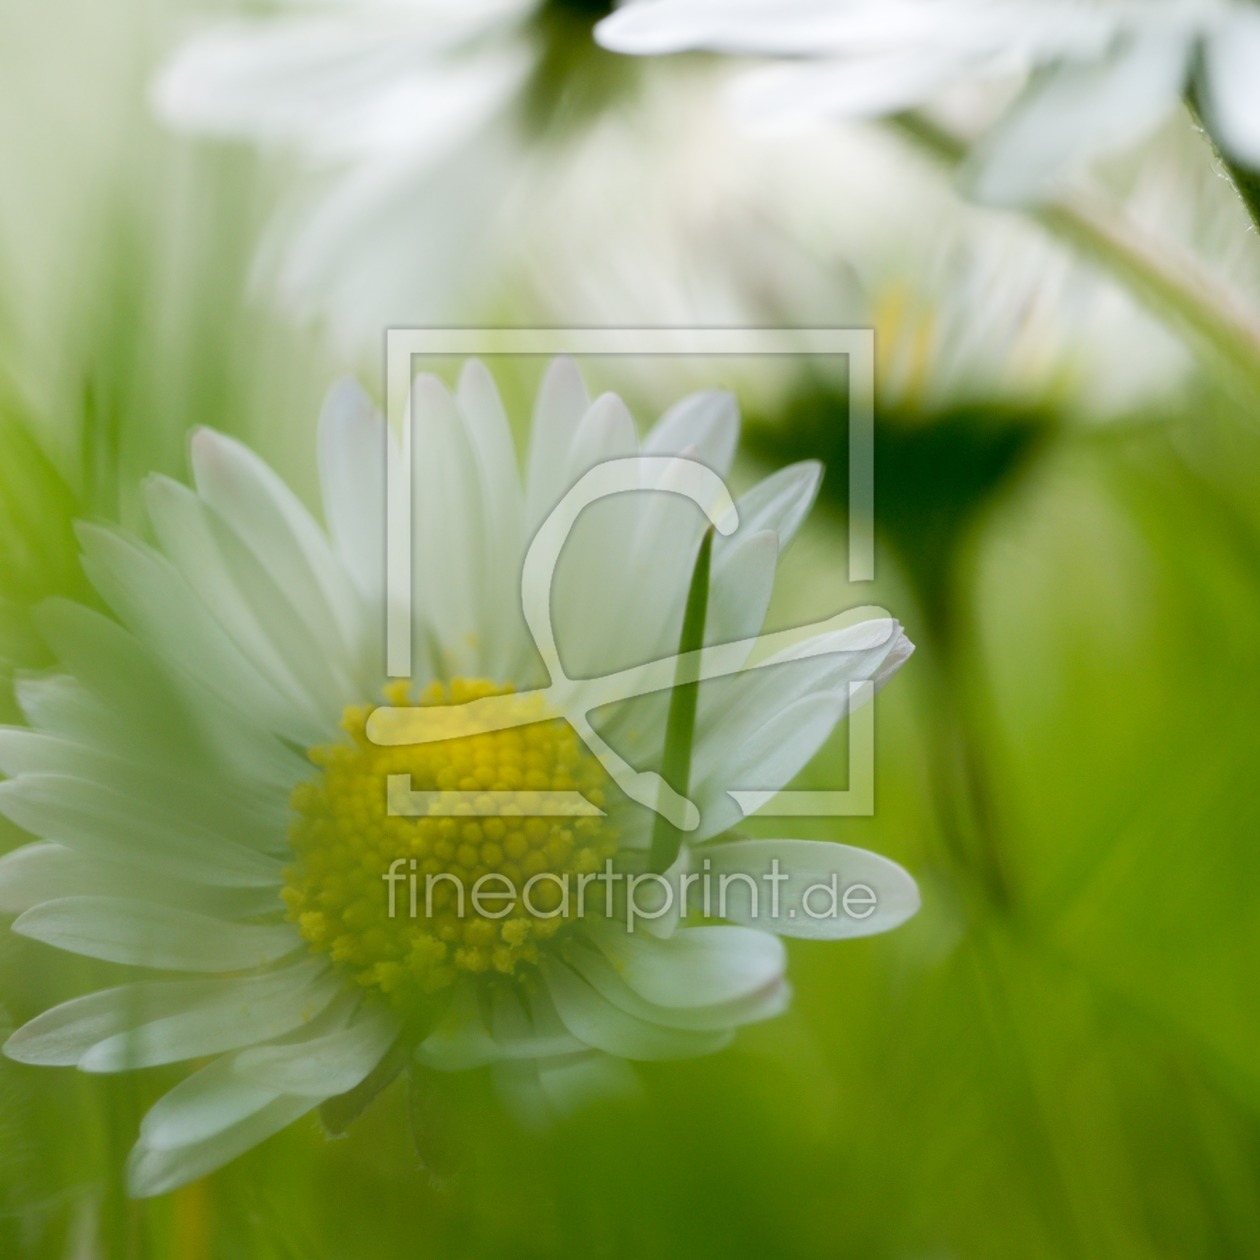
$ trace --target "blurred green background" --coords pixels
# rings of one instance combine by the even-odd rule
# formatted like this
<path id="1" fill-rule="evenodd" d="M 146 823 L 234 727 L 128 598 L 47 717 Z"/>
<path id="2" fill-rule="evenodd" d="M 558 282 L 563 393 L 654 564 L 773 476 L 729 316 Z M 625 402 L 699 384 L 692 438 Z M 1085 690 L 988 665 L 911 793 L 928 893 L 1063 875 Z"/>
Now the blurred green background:
<path id="1" fill-rule="evenodd" d="M 858 591 L 844 585 L 843 402 L 804 369 L 752 395 L 742 477 L 809 455 L 830 465 L 819 509 L 785 562 L 772 620 L 781 625 L 857 602 L 881 602 L 904 621 L 920 652 L 879 701 L 876 815 L 801 828 L 894 856 L 922 882 L 924 910 L 896 934 L 843 945 L 791 944 L 795 1001 L 789 1015 L 744 1033 L 717 1059 L 645 1066 L 649 1105 L 597 1108 L 545 1137 L 516 1130 L 476 1073 L 434 1091 L 423 1121 L 456 1152 L 457 1174 L 431 1178 L 410 1141 L 412 1101 L 395 1085 L 344 1140 L 327 1142 L 309 1118 L 200 1184 L 153 1202 L 126 1201 L 120 1173 L 143 1111 L 180 1072 L 103 1079 L 0 1061 L 0 1256 L 206 1258 L 732 1256 L 891 1258 L 1242 1257 L 1260 1254 L 1260 667 L 1260 401 L 1230 394 L 1204 371 L 1158 399 L 1089 425 L 1053 391 L 942 400 L 890 398 L 877 417 L 878 582 Z M 187 430 L 204 423 L 247 438 L 314 502 L 313 423 L 324 388 L 345 367 L 310 331 L 293 331 L 249 289 L 249 253 L 271 202 L 273 176 L 241 151 L 192 146 L 161 135 L 145 111 L 144 80 L 175 29 L 169 8 L 7 0 L 0 16 L 0 600 L 1 707 L 12 722 L 14 674 L 50 664 L 29 610 L 52 593 L 87 599 L 70 522 L 95 515 L 138 525 L 137 482 L 153 468 L 183 476 Z M 117 972 L 0 934 L 0 1020 L 11 1026 Z M 843 730 L 802 779 L 828 787 L 844 782 Z M 536 317 L 527 292 L 501 294 L 501 309 Z M 634 401 L 643 421 L 663 385 L 656 381 Z M 1115 371 L 1143 372 L 1122 343 Z"/>

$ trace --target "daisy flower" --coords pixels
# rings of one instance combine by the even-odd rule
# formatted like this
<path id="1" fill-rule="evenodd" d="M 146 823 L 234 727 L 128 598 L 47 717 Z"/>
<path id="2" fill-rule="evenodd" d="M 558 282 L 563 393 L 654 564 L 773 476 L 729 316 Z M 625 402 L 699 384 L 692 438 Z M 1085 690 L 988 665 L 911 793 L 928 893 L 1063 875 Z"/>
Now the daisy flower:
<path id="1" fill-rule="evenodd" d="M 629 4 L 600 24 L 596 35 L 607 48 L 646 55 L 696 48 L 783 59 L 779 65 L 754 71 L 744 83 L 742 105 L 753 116 L 785 118 L 800 115 L 871 118 L 917 107 L 962 84 L 1033 71 L 1026 85 L 974 151 L 967 181 L 978 198 L 1002 204 L 1034 200 L 1052 191 L 1065 173 L 1090 159 L 1136 143 L 1153 132 L 1187 93 L 1194 96 L 1221 151 L 1244 168 L 1260 169 L 1260 94 L 1254 67 L 1260 59 L 1260 12 L 1242 0 L 892 0 L 877 4 L 854 0 L 646 0 Z"/>
<path id="2" fill-rule="evenodd" d="M 177 132 L 245 142 L 292 157 L 299 177 L 262 242 L 257 261 L 257 279 L 296 318 L 323 322 L 340 349 L 353 354 L 377 346 L 384 327 L 448 319 L 456 302 L 466 311 L 487 302 L 517 239 L 517 216 L 535 190 L 546 186 L 552 164 L 563 160 L 574 122 L 621 98 L 622 81 L 635 76 L 591 41 L 590 25 L 608 6 L 576 0 L 295 0 L 273 14 L 213 22 L 180 43 L 156 78 L 152 94 L 157 115 Z"/>
<path id="3" fill-rule="evenodd" d="M 722 1049 L 739 1026 L 777 1014 L 789 1000 L 781 935 L 835 939 L 893 928 L 918 907 L 914 881 L 890 860 L 836 843 L 738 838 L 736 789 L 777 791 L 801 769 L 851 706 L 887 680 L 912 651 L 897 622 L 882 618 L 802 637 L 753 667 L 699 683 L 685 792 L 696 814 L 653 904 L 635 909 L 628 878 L 649 875 L 659 821 L 622 790 L 601 742 L 644 775 L 664 766 L 676 701 L 668 688 L 611 700 L 603 678 L 673 656 L 708 562 L 707 644 L 742 643 L 761 631 L 779 558 L 811 506 L 820 476 L 815 464 L 786 467 L 732 503 L 720 482 L 737 446 L 738 413 L 730 395 L 711 391 L 684 398 L 642 440 L 616 395 L 590 400 L 574 363 L 557 359 L 539 390 L 523 480 L 500 397 L 484 366 L 467 363 L 453 394 L 431 376 L 416 379 L 405 443 L 414 470 L 412 680 L 385 679 L 385 472 L 393 436 L 356 387 L 334 390 L 320 419 L 321 526 L 273 471 L 241 444 L 204 429 L 191 439 L 193 488 L 156 476 L 145 487 L 155 545 L 98 523 L 80 527 L 84 568 L 109 613 L 55 601 L 41 615 L 62 672 L 22 680 L 18 696 L 29 725 L 0 733 L 0 812 L 40 838 L 0 860 L 0 903 L 20 934 L 91 958 L 172 973 L 87 994 L 40 1014 L 11 1037 L 5 1051 L 18 1061 L 106 1073 L 193 1060 L 205 1061 L 149 1110 L 128 1166 L 134 1194 L 156 1195 L 209 1172 L 320 1105 L 348 1111 L 410 1063 L 446 1072 L 486 1067 L 526 1119 L 537 1119 L 624 1084 L 628 1061 L 703 1055 Z M 656 489 L 700 475 L 728 532 L 714 541 L 696 504 L 649 490 L 602 499 L 582 512 L 543 596 L 570 688 L 556 703 L 532 626 L 524 556 L 571 486 L 627 461 L 657 472 Z M 373 735 L 382 714 L 430 723 L 429 735 L 400 743 Z M 790 875 L 769 905 L 746 887 L 780 869 Z M 829 889 L 862 890 L 853 913 L 825 913 Z M 731 876 L 736 890 L 721 906 L 709 902 L 716 876 Z M 491 703 L 499 724 L 467 724 Z M 583 902 L 580 880 L 605 879 Z"/>

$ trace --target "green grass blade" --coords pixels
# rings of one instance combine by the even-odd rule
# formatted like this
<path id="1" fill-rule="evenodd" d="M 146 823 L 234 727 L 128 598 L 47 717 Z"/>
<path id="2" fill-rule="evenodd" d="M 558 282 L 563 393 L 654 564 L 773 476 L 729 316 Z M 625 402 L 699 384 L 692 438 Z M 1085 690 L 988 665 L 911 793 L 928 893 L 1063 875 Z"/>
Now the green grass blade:
<path id="1" fill-rule="evenodd" d="M 688 654 L 698 652 L 703 646 L 709 594 L 714 528 L 710 527 L 703 537 L 693 572 L 687 599 L 679 648 L 679 661 L 675 684 L 671 694 L 661 772 L 662 777 L 683 797 L 688 794 L 699 685 L 693 678 L 698 670 L 698 660 L 688 661 Z M 650 852 L 650 869 L 659 872 L 667 870 L 678 856 L 684 834 L 673 826 L 663 814 L 657 814 Z"/>

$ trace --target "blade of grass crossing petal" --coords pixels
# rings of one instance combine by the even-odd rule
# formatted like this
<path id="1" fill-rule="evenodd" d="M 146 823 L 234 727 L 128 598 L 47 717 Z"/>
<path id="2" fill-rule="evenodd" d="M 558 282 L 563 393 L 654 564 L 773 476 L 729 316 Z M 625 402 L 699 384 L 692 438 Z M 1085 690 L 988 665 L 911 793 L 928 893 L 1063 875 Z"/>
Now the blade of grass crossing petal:
<path id="1" fill-rule="evenodd" d="M 686 604 L 679 649 L 679 661 L 675 684 L 671 694 L 661 771 L 663 779 L 683 797 L 688 794 L 699 687 L 699 683 L 693 680 L 698 670 L 698 659 L 688 659 L 690 653 L 698 653 L 703 646 L 709 594 L 714 529 L 710 527 L 703 537 L 694 567 Z M 650 856 L 650 870 L 663 873 L 672 865 L 680 850 L 683 834 L 662 814 L 658 813 L 653 832 Z"/>

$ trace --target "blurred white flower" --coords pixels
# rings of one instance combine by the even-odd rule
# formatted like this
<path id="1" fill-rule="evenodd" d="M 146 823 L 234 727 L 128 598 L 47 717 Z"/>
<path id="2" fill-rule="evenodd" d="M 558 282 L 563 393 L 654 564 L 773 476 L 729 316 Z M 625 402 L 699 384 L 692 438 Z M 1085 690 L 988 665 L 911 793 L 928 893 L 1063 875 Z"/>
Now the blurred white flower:
<path id="1" fill-rule="evenodd" d="M 160 116 L 175 129 L 288 150 L 296 156 L 307 180 L 272 224 L 259 259 L 258 275 L 299 318 L 327 319 L 333 336 L 348 350 L 377 349 L 384 327 L 465 314 L 495 274 L 495 259 L 509 239 L 513 201 L 533 157 L 520 134 L 532 80 L 543 72 L 546 33 L 537 27 L 546 0 L 296 0 L 278 14 L 218 23 L 190 37 L 173 55 L 154 84 L 154 104 Z"/>
<path id="2" fill-rule="evenodd" d="M 353 387 L 330 397 L 318 437 L 326 533 L 279 478 L 245 447 L 207 430 L 192 439 L 194 490 L 158 477 L 146 489 L 156 548 L 112 528 L 82 527 L 85 570 L 117 619 L 64 601 L 47 608 L 43 624 L 66 672 L 22 681 L 18 696 L 31 726 L 0 731 L 0 812 L 42 838 L 0 860 L 0 904 L 24 935 L 91 958 L 188 974 L 84 995 L 41 1014 L 10 1038 L 5 1051 L 22 1062 L 109 1072 L 208 1058 L 145 1117 L 128 1172 L 136 1195 L 160 1194 L 220 1166 L 328 1099 L 356 1090 L 385 1061 L 455 1071 L 488 1065 L 516 1103 L 535 1116 L 621 1083 L 629 1060 L 696 1056 L 722 1049 L 738 1026 L 779 1013 L 788 1000 L 781 935 L 836 939 L 890 929 L 915 912 L 918 890 L 903 869 L 876 854 L 822 841 L 733 839 L 741 813 L 730 789 L 779 790 L 797 774 L 850 709 L 854 681 L 886 682 L 913 650 L 896 623 L 885 618 L 816 634 L 749 670 L 700 683 L 687 793 L 699 814 L 673 870 L 711 872 L 710 882 L 679 884 L 686 905 L 639 924 L 570 882 L 610 864 L 621 876 L 646 869 L 655 819 L 621 794 L 571 719 L 601 703 L 600 735 L 637 767 L 661 766 L 668 692 L 610 704 L 590 699 L 601 675 L 675 654 L 706 517 L 659 494 L 621 494 L 584 512 L 550 588 L 556 638 L 576 683 L 559 712 L 523 690 L 550 683 L 521 615 L 522 557 L 540 522 L 583 473 L 607 460 L 647 454 L 671 476 L 702 465 L 716 493 L 738 442 L 733 398 L 714 390 L 684 399 L 640 443 L 629 413 L 613 394 L 591 401 L 572 362 L 554 363 L 539 393 L 524 484 L 497 389 L 481 364 L 467 364 L 454 397 L 431 376 L 415 382 L 410 442 L 415 478 L 416 689 L 383 678 L 385 423 Z M 768 477 L 737 501 L 738 528 L 713 545 L 707 641 L 739 642 L 760 632 L 780 557 L 813 503 L 820 469 L 803 463 Z M 400 746 L 372 743 L 365 727 L 377 699 L 409 712 L 491 697 L 520 709 L 521 725 Z M 440 809 L 468 792 L 581 793 L 590 808 L 578 817 L 531 814 L 528 794 L 499 809 Z M 797 913 L 814 886 L 870 889 L 863 913 Z M 768 906 L 737 890 L 774 869 L 793 879 Z M 418 815 L 390 811 L 394 774 L 427 798 Z M 738 892 L 706 923 L 713 880 L 726 875 Z M 409 911 L 408 867 L 421 885 Z M 532 904 L 528 879 L 548 880 Z"/>
<path id="3" fill-rule="evenodd" d="M 1077 418 L 1102 419 L 1165 399 L 1185 380 L 1191 359 L 1181 343 L 1122 289 L 1022 217 L 961 200 L 937 168 L 884 129 L 865 124 L 818 125 L 775 136 L 733 127 L 707 72 L 681 72 L 658 84 L 632 119 L 614 116 L 595 126 L 523 218 L 529 289 L 555 322 L 615 326 L 872 327 L 876 333 L 878 397 L 884 406 L 930 411 L 974 403 L 1059 409 Z M 1236 229 L 1236 202 L 1208 166 L 1171 151 L 1142 169 L 1126 200 L 1133 213 L 1155 213 L 1168 233 L 1251 243 L 1245 232 L 1208 230 L 1206 210 L 1224 207 Z M 694 388 L 719 370 L 762 415 L 772 415 L 795 388 L 829 365 L 790 358 L 720 363 L 683 359 L 663 365 L 650 384 Z M 644 388 L 636 364 L 625 367 L 625 388 Z"/>
<path id="4" fill-rule="evenodd" d="M 606 47 L 626 53 L 654 55 L 694 48 L 779 58 L 781 64 L 752 71 L 741 85 L 741 106 L 753 117 L 778 120 L 817 114 L 850 119 L 892 115 L 932 100 L 960 84 L 1032 72 L 1026 85 L 975 149 L 965 177 L 975 197 L 1001 205 L 1025 202 L 1051 193 L 1066 173 L 1090 159 L 1129 146 L 1149 135 L 1189 91 L 1195 95 L 1213 137 L 1227 155 L 1243 166 L 1260 169 L 1260 10 L 1242 0 L 879 0 L 633 0 L 598 26 L 596 35 Z"/>
<path id="5" fill-rule="evenodd" d="M 309 176 L 273 223 L 260 255 L 260 275 L 300 317 L 325 319 L 346 353 L 377 352 L 383 327 L 496 315 L 516 321 L 579 325 L 877 326 L 885 397 L 932 405 L 974 398 L 1031 398 L 1041 389 L 1093 416 L 1137 405 L 1179 380 L 1186 362 L 1177 344 L 1112 285 L 1070 260 L 1037 229 L 974 214 L 900 148 L 859 127 L 784 137 L 748 134 L 710 105 L 717 68 L 652 63 L 612 108 L 592 107 L 590 82 L 623 62 L 593 47 L 585 15 L 562 28 L 570 62 L 550 67 L 543 18 L 554 13 L 531 0 L 483 0 L 462 10 L 433 4 L 299 0 L 282 15 L 213 27 L 177 51 L 155 89 L 163 115 L 184 129 L 287 146 L 301 154 Z M 800 364 L 756 365 L 740 376 L 741 391 L 770 406 Z M 578 90 L 577 102 L 529 122 L 543 74 L 553 95 Z M 671 387 L 704 380 L 712 364 L 682 365 L 684 381 L 662 372 Z M 578 125 L 547 129 L 547 120 L 576 118 Z"/>

